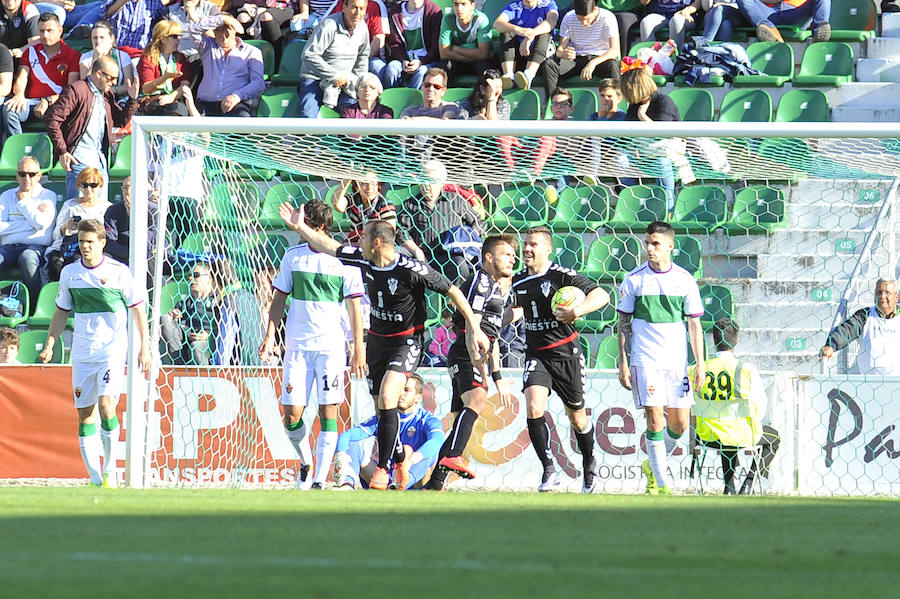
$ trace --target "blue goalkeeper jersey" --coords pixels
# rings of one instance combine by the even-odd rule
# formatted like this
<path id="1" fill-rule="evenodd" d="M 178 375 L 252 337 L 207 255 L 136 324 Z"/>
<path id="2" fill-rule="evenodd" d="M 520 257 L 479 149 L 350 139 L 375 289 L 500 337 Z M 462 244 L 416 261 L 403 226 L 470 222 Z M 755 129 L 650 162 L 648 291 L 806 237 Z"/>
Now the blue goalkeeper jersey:
<path id="1" fill-rule="evenodd" d="M 400 413 L 400 424 L 399 431 L 402 444 L 409 445 L 426 459 L 433 457 L 437 455 L 444 441 L 444 434 L 440 420 L 421 406 L 415 411 L 409 414 Z M 342 433 L 339 437 L 336 452 L 346 451 L 350 443 L 364 440 L 375 435 L 377 430 L 377 416 L 369 419 L 361 424 Z"/>

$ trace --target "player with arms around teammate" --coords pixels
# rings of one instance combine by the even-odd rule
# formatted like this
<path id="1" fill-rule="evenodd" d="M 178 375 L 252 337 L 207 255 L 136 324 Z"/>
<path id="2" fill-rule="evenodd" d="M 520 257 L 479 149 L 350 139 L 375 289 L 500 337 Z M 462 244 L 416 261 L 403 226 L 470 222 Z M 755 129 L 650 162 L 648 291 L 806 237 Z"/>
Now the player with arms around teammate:
<path id="1" fill-rule="evenodd" d="M 353 376 L 363 377 L 365 370 L 361 298 L 364 292 L 360 269 L 346 266 L 332 256 L 315 251 L 307 244 L 303 243 L 287 250 L 273 284 L 274 295 L 270 308 L 266 334 L 258 353 L 264 361 L 270 359 L 275 345 L 276 330 L 282 320 L 287 296 L 293 297 L 286 324 L 285 351 L 281 402 L 284 407 L 284 422 L 289 439 L 301 458 L 297 484 L 298 489 L 322 488 L 328 475 L 338 439 L 337 418 L 339 405 L 344 399 L 344 372 L 347 361 L 342 327 L 343 301 L 347 303 L 353 341 L 351 356 L 351 372 Z M 309 483 L 308 473 L 311 462 L 308 432 L 302 420 L 303 412 L 314 389 L 318 398 L 320 426 L 316 452 L 317 471 Z M 331 207 L 319 200 L 312 200 L 306 205 L 305 224 L 325 236 L 331 230 L 333 219 Z"/>
<path id="2" fill-rule="evenodd" d="M 593 426 L 586 413 L 584 398 L 585 374 L 585 358 L 578 342 L 578 333 L 574 326 L 575 320 L 606 305 L 610 296 L 593 281 L 568 268 L 552 263 L 549 258 L 552 248 L 552 234 L 547 226 L 529 228 L 524 236 L 523 257 L 526 269 L 514 275 L 511 292 L 513 304 L 523 311 L 526 334 L 526 358 L 523 383 L 527 406 L 527 422 L 529 437 L 543 467 L 543 472 L 539 491 L 550 491 L 559 486 L 559 479 L 553 463 L 550 448 L 550 430 L 545 418 L 546 403 L 552 389 L 562 400 L 575 433 L 577 446 L 583 458 L 583 493 L 592 493 L 596 488 L 596 462 L 593 455 L 594 435 Z M 552 298 L 558 289 L 573 285 L 587 294 L 582 303 L 552 311 Z"/>
<path id="3" fill-rule="evenodd" d="M 370 327 L 366 350 L 369 386 L 378 410 L 378 426 L 379 462 L 370 484 L 370 489 L 385 490 L 390 480 L 387 469 L 393 458 L 395 485 L 403 491 L 408 485 L 411 457 L 400 442 L 398 402 L 408 376 L 415 371 L 422 357 L 424 324 L 426 319 L 425 289 L 430 289 L 449 298 L 462 313 L 467 324 L 467 343 L 473 360 L 484 361 L 489 348 L 489 342 L 479 326 L 463 293 L 445 277 L 424 263 L 399 254 L 394 244 L 395 230 L 391 223 L 380 220 L 369 221 L 364 227 L 360 247 L 343 245 L 305 224 L 303 205 L 298 211 L 285 202 L 279 209 L 282 219 L 316 250 L 334 255 L 345 264 L 359 267 L 363 273 L 371 306 Z"/>
<path id="4" fill-rule="evenodd" d="M 111 476 L 117 456 L 116 447 L 120 429 L 116 409 L 124 385 L 127 348 L 127 316 L 130 311 L 142 343 L 137 364 L 145 377 L 149 375 L 151 361 L 147 321 L 143 307 L 144 293 L 142 286 L 137 285 L 127 266 L 103 255 L 106 239 L 105 227 L 101 221 L 91 219 L 79 222 L 77 233 L 81 259 L 64 267 L 60 275 L 60 286 L 56 300 L 57 308 L 51 321 L 46 342 L 38 357 L 41 362 L 48 363 L 52 358 L 55 343 L 65 326 L 69 311 L 74 311 L 74 321 L 72 383 L 79 424 L 79 442 L 82 456 L 93 486 L 115 487 L 116 480 Z M 96 429 L 98 405 L 101 429 L 99 441 Z"/>
<path id="5" fill-rule="evenodd" d="M 642 470 L 647 477 L 647 493 L 652 494 L 669 494 L 666 455 L 671 454 L 688 425 L 693 398 L 688 374 L 684 319 L 688 322 L 687 329 L 696 363 L 693 373 L 693 389 L 697 391 L 704 382 L 703 335 L 700 318 L 703 314 L 703 307 L 696 281 L 687 271 L 671 261 L 675 235 L 669 224 L 657 221 L 647 226 L 644 242 L 649 260 L 627 274 L 619 290 L 620 296 L 617 307 L 619 314 L 619 381 L 623 387 L 632 391 L 636 408 L 644 410 L 647 423 L 646 442 L 648 457 L 642 464 Z M 630 367 L 627 353 L 630 344 Z"/>
<path id="6" fill-rule="evenodd" d="M 478 416 L 484 408 L 488 398 L 486 372 L 483 364 L 473 364 L 463 341 L 466 324 L 458 310 L 453 316 L 453 323 L 458 339 L 451 347 L 448 356 L 448 365 L 452 379 L 452 396 L 451 411 L 455 416 L 449 436 L 441 448 L 438 464 L 427 485 L 428 489 L 439 490 L 443 488 L 448 472 L 453 471 L 465 478 L 474 478 L 474 473 L 462 457 Z M 509 379 L 504 380 L 500 373 L 499 331 L 503 324 L 506 294 L 516 258 L 517 239 L 508 233 L 489 236 L 482 244 L 482 267 L 461 286 L 481 328 L 491 342 L 490 371 L 503 405 L 510 405 Z"/>

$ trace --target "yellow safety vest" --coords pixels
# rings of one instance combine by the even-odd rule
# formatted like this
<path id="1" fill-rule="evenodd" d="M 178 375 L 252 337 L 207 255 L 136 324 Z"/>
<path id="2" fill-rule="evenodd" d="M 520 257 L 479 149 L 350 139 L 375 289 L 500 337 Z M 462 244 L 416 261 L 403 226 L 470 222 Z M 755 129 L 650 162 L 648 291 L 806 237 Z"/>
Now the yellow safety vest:
<path id="1" fill-rule="evenodd" d="M 717 356 L 706 361 L 706 376 L 704 384 L 699 391 L 695 393 L 695 404 L 692 409 L 692 413 L 696 418 L 695 434 L 703 441 L 717 441 L 724 445 L 743 447 L 756 444 L 760 438 L 762 429 L 760 407 L 753 401 L 751 371 L 749 363 L 732 356 Z M 694 364 L 689 368 L 689 375 L 692 380 Z"/>

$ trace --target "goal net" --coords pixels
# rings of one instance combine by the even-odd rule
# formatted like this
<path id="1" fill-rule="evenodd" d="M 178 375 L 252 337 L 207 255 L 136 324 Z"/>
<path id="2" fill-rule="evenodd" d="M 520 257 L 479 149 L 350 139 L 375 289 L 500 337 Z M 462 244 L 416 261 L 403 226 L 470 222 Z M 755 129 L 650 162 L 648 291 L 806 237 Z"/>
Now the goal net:
<path id="1" fill-rule="evenodd" d="M 644 258 L 642 240 L 648 222 L 665 219 L 676 229 L 675 262 L 693 274 L 701 288 L 708 356 L 715 354 L 709 332 L 715 320 L 728 315 L 742 328 L 736 353 L 760 368 L 768 396 L 764 422 L 778 431 L 781 443 L 762 480 L 768 492 L 816 494 L 900 494 L 900 478 L 892 436 L 900 378 L 856 373 L 857 340 L 823 364 L 818 354 L 833 326 L 873 302 L 875 281 L 897 276 L 895 182 L 900 174 L 900 128 L 831 124 L 618 123 L 598 124 L 547 121 L 488 123 L 266 119 L 140 119 L 135 119 L 133 230 L 148 233 L 133 236 L 132 263 L 139 277 L 147 276 L 153 344 L 160 349 L 151 384 L 129 378 L 127 427 L 128 481 L 131 486 L 293 488 L 299 463 L 280 416 L 281 364 L 263 364 L 257 355 L 272 294 L 271 283 L 285 250 L 299 240 L 278 218 L 278 205 L 320 199 L 335 207 L 333 236 L 352 242 L 360 225 L 354 209 L 373 189 L 396 208 L 401 239 L 453 280 L 473 268 L 464 243 L 448 246 L 446 232 L 459 224 L 470 225 L 482 237 L 497 231 L 520 233 L 537 224 L 552 228 L 555 261 L 585 274 L 611 292 L 613 304 L 578 321 L 580 344 L 588 365 L 586 404 L 595 428 L 601 492 L 640 492 L 645 422 L 616 377 L 616 284 Z M 467 454 L 477 474 L 473 481 L 451 480 L 450 489 L 535 489 L 541 472 L 525 428 L 524 394 L 516 381 L 516 403 L 503 409 L 494 396 L 477 424 Z M 430 294 L 423 405 L 450 427 L 450 377 L 442 364 L 441 321 L 446 299 Z M 562 404 L 552 395 L 548 408 L 553 454 L 566 488 L 581 489 L 581 460 Z M 687 435 L 668 463 L 677 489 L 721 489 L 722 469 L 717 456 L 695 463 Z M 467 208 L 439 225 L 419 208 L 426 184 L 436 184 Z M 365 384 L 347 379 L 341 431 L 375 413 Z M 514 324 L 502 334 L 505 376 L 521 381 L 524 328 Z M 752 458 L 740 454 L 737 477 L 746 476 Z M 316 437 L 314 399 L 304 417 Z"/>

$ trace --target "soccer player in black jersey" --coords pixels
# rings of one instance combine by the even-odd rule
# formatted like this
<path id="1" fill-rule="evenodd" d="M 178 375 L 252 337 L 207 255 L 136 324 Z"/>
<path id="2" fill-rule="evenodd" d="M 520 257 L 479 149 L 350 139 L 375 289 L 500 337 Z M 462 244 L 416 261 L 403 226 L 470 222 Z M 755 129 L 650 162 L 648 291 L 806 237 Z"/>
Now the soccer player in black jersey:
<path id="1" fill-rule="evenodd" d="M 432 490 L 442 490 L 450 470 L 465 478 L 474 478 L 474 473 L 462 456 L 478 416 L 484 408 L 488 397 L 485 364 L 473 364 L 463 340 L 467 324 L 459 312 L 454 312 L 453 323 L 457 337 L 448 354 L 448 365 L 452 379 L 451 413 L 455 414 L 453 425 L 440 451 L 438 462 L 426 487 Z M 461 286 L 481 328 L 492 344 L 490 363 L 490 371 L 503 405 L 510 405 L 509 379 L 503 379 L 500 374 L 499 330 L 502 326 L 508 287 L 516 259 L 517 241 L 512 235 L 499 234 L 488 237 L 482 244 L 482 267 Z"/>
<path id="2" fill-rule="evenodd" d="M 550 448 L 550 430 L 545 418 L 546 402 L 552 389 L 562 400 L 575 433 L 577 446 L 582 455 L 584 472 L 583 492 L 592 493 L 596 487 L 596 463 L 593 456 L 594 430 L 584 408 L 585 358 L 578 342 L 578 333 L 573 324 L 577 318 L 601 308 L 609 302 L 609 295 L 593 281 L 568 268 L 553 263 L 548 259 L 553 247 L 550 228 L 539 226 L 526 230 L 523 245 L 523 258 L 526 269 L 514 275 L 511 292 L 512 302 L 524 314 L 526 334 L 526 358 L 523 381 L 527 407 L 527 423 L 530 439 L 544 469 L 539 491 L 549 491 L 559 486 L 559 478 L 553 463 Z M 567 286 L 576 286 L 587 294 L 581 303 L 569 308 L 560 307 L 554 314 L 551 308 L 552 299 L 557 290 Z"/>
<path id="3" fill-rule="evenodd" d="M 430 289 L 447 297 L 454 303 L 466 322 L 466 341 L 471 359 L 477 364 L 483 364 L 491 347 L 463 293 L 445 277 L 424 263 L 399 254 L 394 246 L 395 228 L 391 223 L 381 220 L 369 221 L 364 227 L 360 247 L 343 245 L 305 224 L 303 205 L 297 211 L 287 202 L 278 208 L 282 219 L 316 250 L 334 255 L 344 263 L 361 268 L 371 305 L 370 328 L 366 346 L 369 386 L 379 412 L 377 440 L 379 445 L 379 464 L 369 484 L 371 489 L 385 490 L 391 481 L 387 468 L 393 458 L 394 466 L 394 485 L 404 491 L 408 483 L 411 455 L 407 455 L 399 439 L 399 422 L 398 401 L 409 375 L 415 371 L 422 357 L 423 337 L 426 309 L 425 290 Z"/>

